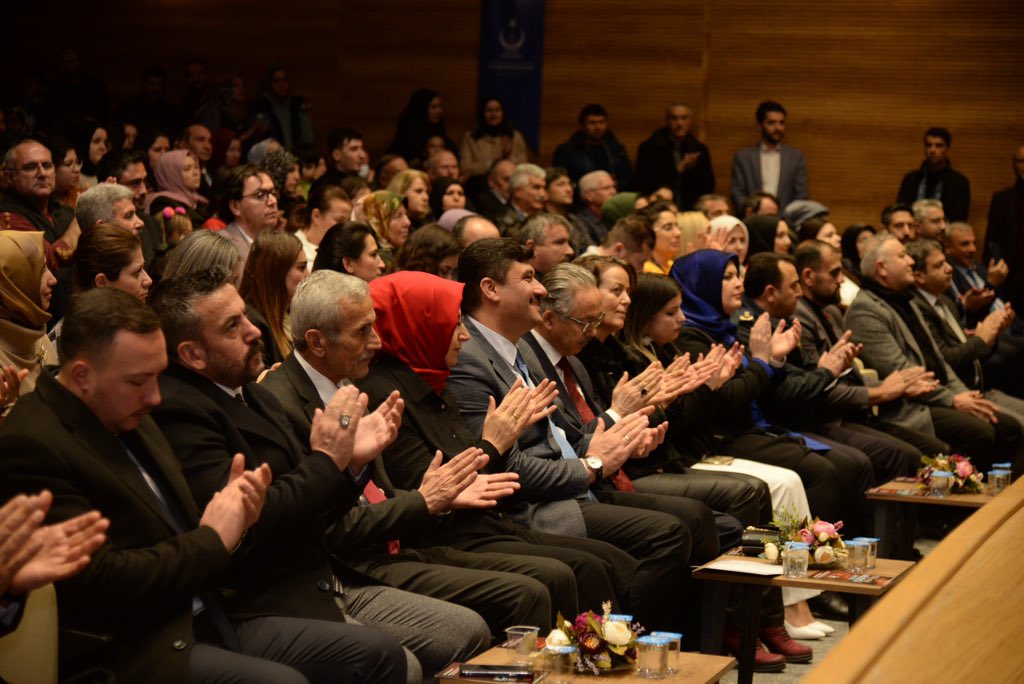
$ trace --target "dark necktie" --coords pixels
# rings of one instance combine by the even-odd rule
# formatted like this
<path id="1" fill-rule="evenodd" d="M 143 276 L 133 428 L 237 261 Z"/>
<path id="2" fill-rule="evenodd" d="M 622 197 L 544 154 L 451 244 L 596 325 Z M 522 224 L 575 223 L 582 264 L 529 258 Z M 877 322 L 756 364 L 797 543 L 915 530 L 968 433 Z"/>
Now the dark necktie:
<path id="1" fill-rule="evenodd" d="M 383 490 L 376 485 L 371 479 L 364 488 L 363 494 L 370 505 L 381 503 L 386 501 L 387 497 Z M 397 555 L 401 548 L 399 539 L 393 539 L 386 542 L 389 555 Z"/>
<path id="2" fill-rule="evenodd" d="M 588 424 L 594 420 L 595 416 L 578 385 L 568 357 L 563 356 L 558 363 L 558 367 L 562 370 L 564 383 L 572 401 L 584 424 Z M 621 470 L 607 477 L 618 491 L 634 492 L 635 488 L 631 480 L 625 472 Z"/>

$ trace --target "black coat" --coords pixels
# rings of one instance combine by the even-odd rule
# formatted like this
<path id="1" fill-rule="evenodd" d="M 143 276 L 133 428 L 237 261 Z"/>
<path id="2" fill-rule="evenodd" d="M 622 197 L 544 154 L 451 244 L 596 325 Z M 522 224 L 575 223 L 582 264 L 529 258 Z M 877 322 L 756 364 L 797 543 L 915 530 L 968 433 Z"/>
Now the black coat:
<path id="1" fill-rule="evenodd" d="M 691 135 L 687 135 L 679 145 L 679 151 L 681 155 L 693 152 L 700 152 L 696 165 L 680 174 L 677 171 L 674 153 L 674 144 L 669 135 L 667 128 L 657 130 L 639 146 L 637 154 L 635 186 L 639 193 L 646 196 L 662 186 L 672 189 L 675 202 L 681 211 L 693 209 L 697 199 L 704 194 L 713 193 L 715 186 L 715 178 L 710 159 L 709 148 Z"/>

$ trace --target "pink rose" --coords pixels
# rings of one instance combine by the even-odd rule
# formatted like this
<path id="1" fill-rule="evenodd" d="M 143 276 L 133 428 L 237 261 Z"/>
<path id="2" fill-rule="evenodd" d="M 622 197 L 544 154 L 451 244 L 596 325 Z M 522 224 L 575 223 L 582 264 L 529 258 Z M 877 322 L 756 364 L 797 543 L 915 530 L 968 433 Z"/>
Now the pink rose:
<path id="1" fill-rule="evenodd" d="M 805 529 L 801 529 L 798 533 L 802 542 L 810 544 L 814 542 L 815 537 L 809 530 Z"/>
<path id="2" fill-rule="evenodd" d="M 822 533 L 826 534 L 826 539 L 836 535 L 836 531 L 835 526 L 830 523 L 823 521 L 817 521 L 812 526 L 812 531 L 814 535 L 820 537 Z"/>
<path id="3" fill-rule="evenodd" d="M 973 475 L 974 469 L 970 462 L 965 460 L 957 463 L 956 466 L 956 473 L 959 478 L 965 479 Z"/>

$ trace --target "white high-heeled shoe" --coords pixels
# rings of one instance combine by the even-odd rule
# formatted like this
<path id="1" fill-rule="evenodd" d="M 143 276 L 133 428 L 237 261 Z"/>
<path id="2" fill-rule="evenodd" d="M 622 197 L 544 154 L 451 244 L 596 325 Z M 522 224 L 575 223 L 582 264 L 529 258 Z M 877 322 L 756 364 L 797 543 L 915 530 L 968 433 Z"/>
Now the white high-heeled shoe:
<path id="1" fill-rule="evenodd" d="M 822 632 L 823 632 L 825 636 L 832 634 L 835 630 L 834 628 L 827 624 L 820 621 L 814 621 L 807 626 Z"/>
<path id="2" fill-rule="evenodd" d="M 823 638 L 826 635 L 823 631 L 816 629 L 813 623 L 809 625 L 796 627 L 785 620 L 784 625 L 787 632 L 791 638 L 801 640 L 811 640 Z"/>

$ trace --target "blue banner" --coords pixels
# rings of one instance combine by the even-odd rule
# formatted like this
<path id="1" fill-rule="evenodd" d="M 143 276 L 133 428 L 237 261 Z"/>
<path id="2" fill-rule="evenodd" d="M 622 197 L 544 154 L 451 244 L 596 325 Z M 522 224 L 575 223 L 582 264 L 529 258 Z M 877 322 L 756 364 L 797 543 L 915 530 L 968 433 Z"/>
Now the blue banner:
<path id="1" fill-rule="evenodd" d="M 522 134 L 530 148 L 537 151 L 539 143 L 545 0 L 482 0 L 478 94 L 480 98 L 497 97 L 503 102 L 506 116 Z"/>

